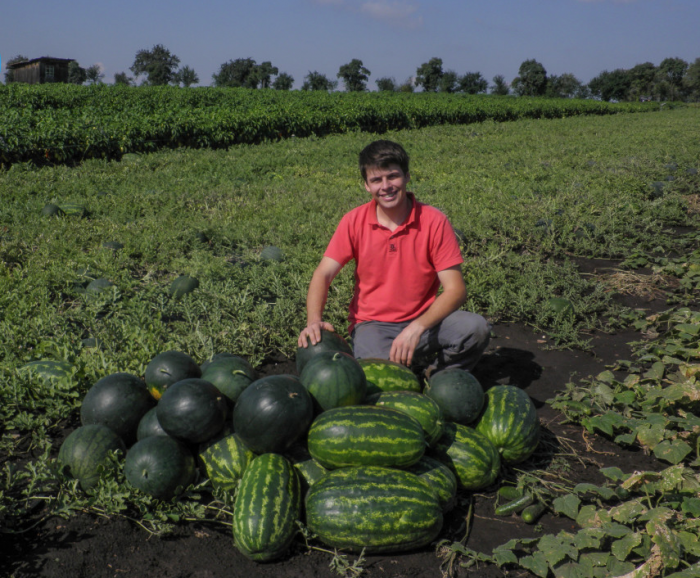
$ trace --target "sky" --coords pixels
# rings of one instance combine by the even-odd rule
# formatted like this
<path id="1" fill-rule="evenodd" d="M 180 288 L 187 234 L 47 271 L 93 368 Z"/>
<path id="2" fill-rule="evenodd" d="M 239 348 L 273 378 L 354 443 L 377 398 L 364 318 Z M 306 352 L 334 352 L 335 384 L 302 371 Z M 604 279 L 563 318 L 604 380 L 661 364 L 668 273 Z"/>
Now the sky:
<path id="1" fill-rule="evenodd" d="M 100 64 L 105 82 L 112 83 L 116 72 L 130 73 L 137 52 L 161 44 L 180 59 L 180 65 L 195 69 L 202 87 L 213 83 L 212 77 L 226 61 L 250 57 L 258 63 L 267 61 L 295 78 L 294 88 L 300 88 L 307 73 L 316 71 L 335 81 L 340 66 L 358 58 L 371 73 L 367 87 L 376 91 L 376 79 L 389 76 L 399 84 L 414 76 L 418 67 L 432 58 L 442 58 L 443 68 L 457 73 L 478 72 L 489 81 L 500 74 L 510 83 L 524 60 L 534 59 L 543 65 L 549 76 L 571 73 L 585 84 L 601 72 L 651 62 L 658 66 L 664 58 L 675 57 L 691 63 L 700 56 L 700 0 L 252 0 L 200 0 L 196 2 L 174 2 L 170 0 L 122 0 L 118 2 L 87 0 L 3 0 L 0 10 L 0 56 L 4 78 L 6 60 L 20 54 L 31 59 L 41 56 L 76 59 L 82 67 Z"/>

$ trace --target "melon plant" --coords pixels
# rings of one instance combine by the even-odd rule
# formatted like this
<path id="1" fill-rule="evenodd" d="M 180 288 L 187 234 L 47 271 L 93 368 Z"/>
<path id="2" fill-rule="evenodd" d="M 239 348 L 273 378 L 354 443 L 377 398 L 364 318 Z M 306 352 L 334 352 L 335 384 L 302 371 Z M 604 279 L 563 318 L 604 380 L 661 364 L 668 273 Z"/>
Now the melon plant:
<path id="1" fill-rule="evenodd" d="M 540 434 L 539 421 L 535 406 L 526 392 L 517 387 L 509 385 L 501 385 L 490 388 L 486 393 L 486 401 L 484 409 L 474 427 L 479 432 L 489 439 L 499 452 L 504 463 L 509 464 L 515 464 L 525 460 L 535 451 L 539 442 Z"/>
<path id="2" fill-rule="evenodd" d="M 140 422 L 143 417 L 155 404 L 143 381 L 136 376 L 128 373 L 115 373 L 99 379 L 88 391 L 83 400 L 80 412 L 82 425 L 103 424 L 112 429 L 129 444 L 136 440 L 136 433 Z"/>
<path id="3" fill-rule="evenodd" d="M 407 366 L 387 360 L 376 358 L 365 358 L 358 360 L 364 371 L 367 382 L 367 396 L 390 391 L 410 391 L 421 392 L 421 385 L 416 375 Z"/>
<path id="4" fill-rule="evenodd" d="M 251 450 L 260 454 L 270 452 L 282 453 L 306 433 L 313 418 L 313 402 L 309 394 L 297 377 L 290 375 L 272 375 L 255 381 L 242 392 L 234 406 L 233 419 L 234 430 Z"/>
<path id="5" fill-rule="evenodd" d="M 410 416 L 394 409 L 372 406 L 351 406 L 331 409 L 319 415 L 311 426 L 307 437 L 308 449 L 312 457 L 328 469 L 365 465 L 395 467 L 407 467 L 417 462 L 424 453 L 426 446 L 423 430 L 419 422 Z"/>
<path id="6" fill-rule="evenodd" d="M 156 355 L 148 364 L 145 371 L 145 380 L 149 391 L 156 400 L 160 399 L 164 392 L 170 385 L 187 378 L 201 378 L 201 369 L 193 359 L 187 354 L 177 351 L 170 350 Z"/>
<path id="7" fill-rule="evenodd" d="M 168 500 L 184 490 L 195 478 L 195 461 L 191 451 L 180 442 L 169 436 L 150 436 L 135 443 L 129 450 L 126 456 L 124 470 L 127 481 L 135 488 L 160 500 Z"/>
<path id="8" fill-rule="evenodd" d="M 430 376 L 428 384 L 425 389 L 424 393 L 438 404 L 446 420 L 468 425 L 478 417 L 484 404 L 484 393 L 481 384 L 470 372 L 459 368 L 449 368 L 437 372 Z"/>
<path id="9" fill-rule="evenodd" d="M 215 386 L 205 380 L 197 378 L 189 378 L 177 382 L 166 389 L 156 408 L 156 413 L 158 421 L 165 432 L 174 437 L 188 442 L 199 443 L 207 441 L 223 429 L 226 418 L 227 410 L 226 399 Z"/>
<path id="10" fill-rule="evenodd" d="M 301 382 L 310 394 L 314 402 L 316 414 L 337 407 L 360 404 L 365 395 L 367 385 L 364 371 L 354 357 L 346 353 L 340 352 L 321 352 L 310 359 L 303 369 L 300 378 Z"/>
<path id="11" fill-rule="evenodd" d="M 321 339 L 317 344 L 312 344 L 307 337 L 307 347 L 298 347 L 296 355 L 296 364 L 297 372 L 301 374 L 307 362 L 314 356 L 319 353 L 329 351 L 335 352 L 340 351 L 352 355 L 353 353 L 352 349 L 345 339 L 337 333 L 323 329 L 321 332 Z"/>
<path id="12" fill-rule="evenodd" d="M 202 379 L 211 382 L 228 399 L 231 405 L 235 403 L 242 392 L 247 387 L 255 380 L 256 376 L 255 371 L 248 361 L 243 358 L 233 355 L 226 355 L 213 359 L 205 365 L 202 365 Z"/>
<path id="13" fill-rule="evenodd" d="M 233 517 L 233 529 L 234 543 L 240 552 L 250 559 L 261 562 L 271 561 L 285 555 L 297 531 L 296 523 L 301 513 L 301 491 L 296 472 L 290 462 L 280 455 L 272 453 L 267 453 L 255 458 L 245 471 L 241 480 L 234 506 Z"/>
<path id="14" fill-rule="evenodd" d="M 69 477 L 77 479 L 84 490 L 89 490 L 95 487 L 99 480 L 101 467 L 107 459 L 109 453 L 117 450 L 124 451 L 125 447 L 123 440 L 110 428 L 101 424 L 94 424 L 79 427 L 69 434 L 60 447 L 58 459 L 62 472 Z"/>
<path id="15" fill-rule="evenodd" d="M 427 483 L 414 474 L 403 470 L 372 466 L 341 468 L 326 474 L 309 489 L 305 502 L 307 528 L 328 546 L 358 552 L 364 550 L 369 554 L 406 551 L 426 546 L 437 537 L 443 525 L 442 508 L 434 492 Z"/>

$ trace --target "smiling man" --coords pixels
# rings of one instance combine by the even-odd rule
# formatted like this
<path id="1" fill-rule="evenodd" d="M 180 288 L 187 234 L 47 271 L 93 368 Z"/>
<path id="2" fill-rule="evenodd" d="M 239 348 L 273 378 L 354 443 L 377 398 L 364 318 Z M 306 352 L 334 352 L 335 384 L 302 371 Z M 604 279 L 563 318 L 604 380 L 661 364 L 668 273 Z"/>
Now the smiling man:
<path id="1" fill-rule="evenodd" d="M 312 278 L 307 295 L 307 325 L 299 336 L 298 345 L 306 348 L 308 339 L 313 345 L 320 340 L 322 328 L 334 332 L 333 326 L 322 319 L 331 281 L 348 262 L 355 260 L 355 288 L 349 311 L 349 331 L 353 338 L 355 358 L 382 358 L 410 366 L 416 356 L 431 361 L 430 371 L 454 367 L 472 370 L 489 342 L 490 328 L 483 316 L 460 310 L 466 299 L 466 289 L 461 269 L 462 258 L 456 236 L 446 216 L 435 208 L 420 202 L 407 189 L 410 179 L 408 154 L 398 143 L 379 139 L 365 147 L 359 155 L 360 171 L 371 200 L 346 214 L 341 220 Z"/>

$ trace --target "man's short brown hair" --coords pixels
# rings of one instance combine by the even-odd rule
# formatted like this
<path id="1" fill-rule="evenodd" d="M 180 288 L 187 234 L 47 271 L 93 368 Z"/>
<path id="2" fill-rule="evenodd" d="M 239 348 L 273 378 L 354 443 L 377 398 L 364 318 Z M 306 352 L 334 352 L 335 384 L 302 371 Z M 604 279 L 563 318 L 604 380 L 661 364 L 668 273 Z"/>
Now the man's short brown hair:
<path id="1" fill-rule="evenodd" d="M 397 143 L 387 140 L 378 140 L 369 144 L 360 152 L 359 159 L 359 164 L 360 170 L 363 180 L 367 181 L 367 169 L 371 167 L 387 168 L 391 165 L 398 165 L 406 175 L 409 171 L 409 159 L 408 155 L 402 146 Z"/>

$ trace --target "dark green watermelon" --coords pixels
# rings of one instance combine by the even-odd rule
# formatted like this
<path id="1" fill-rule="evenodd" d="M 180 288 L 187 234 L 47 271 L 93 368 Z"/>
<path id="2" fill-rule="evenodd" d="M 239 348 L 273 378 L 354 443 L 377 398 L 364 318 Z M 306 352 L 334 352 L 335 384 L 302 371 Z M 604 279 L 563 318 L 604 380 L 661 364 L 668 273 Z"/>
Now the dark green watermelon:
<path id="1" fill-rule="evenodd" d="M 232 355 L 227 355 L 214 359 L 206 364 L 206 368 L 202 372 L 202 379 L 211 382 L 233 405 L 236 401 L 245 388 L 249 386 L 256 378 L 255 371 L 248 361 L 243 358 Z"/>
<path id="2" fill-rule="evenodd" d="M 182 491 L 194 480 L 195 472 L 195 461 L 191 452 L 180 442 L 169 436 L 150 436 L 137 442 L 128 452 L 126 457 L 124 471 L 127 481 L 137 489 L 158 499 L 165 500 L 170 499 Z"/>
<path id="3" fill-rule="evenodd" d="M 353 355 L 352 349 L 345 339 L 337 333 L 325 330 L 321 330 L 321 340 L 313 346 L 307 338 L 307 347 L 297 347 L 296 362 L 297 372 L 301 374 L 307 362 L 316 354 L 327 351 L 340 351 L 348 354 Z"/>
<path id="4" fill-rule="evenodd" d="M 84 490 L 90 490 L 97 485 L 100 475 L 100 468 L 108 457 L 108 453 L 119 450 L 125 451 L 124 441 L 112 430 L 105 425 L 95 424 L 78 427 L 64 440 L 59 451 L 58 461 L 64 474 L 79 481 L 81 486 Z"/>
<path id="5" fill-rule="evenodd" d="M 128 373 L 115 373 L 102 378 L 95 383 L 88 391 L 83 400 L 81 408 L 81 421 L 83 425 L 102 424 L 114 430 L 128 445 L 135 441 L 137 429 L 142 418 L 155 404 L 143 381 L 136 376 Z"/>
<path id="6" fill-rule="evenodd" d="M 148 364 L 145 371 L 145 379 L 148 390 L 155 399 L 159 400 L 168 386 L 184 379 L 201 377 L 201 369 L 193 359 L 187 354 L 177 351 L 172 350 L 157 355 Z"/>
<path id="7" fill-rule="evenodd" d="M 174 280 L 172 282 L 169 288 L 169 294 L 176 299 L 182 298 L 181 297 L 192 292 L 199 287 L 199 279 L 184 275 L 178 277 Z"/>
<path id="8" fill-rule="evenodd" d="M 168 435 L 160 424 L 157 418 L 157 407 L 153 407 L 143 416 L 138 425 L 136 434 L 137 440 L 140 440 L 153 435 Z"/>
<path id="9" fill-rule="evenodd" d="M 484 394 L 482 386 L 470 372 L 457 368 L 450 368 L 435 373 L 429 378 L 429 382 L 425 389 L 424 393 L 439 405 L 446 420 L 468 425 L 478 418 L 484 403 Z"/>
<path id="10" fill-rule="evenodd" d="M 156 408 L 156 413 L 158 421 L 165 432 L 174 437 L 188 442 L 199 443 L 207 441 L 223 429 L 226 418 L 227 408 L 225 397 L 221 394 L 217 388 L 207 381 L 197 378 L 189 378 L 177 382 L 166 389 Z"/>
<path id="11" fill-rule="evenodd" d="M 313 402 L 309 394 L 297 377 L 290 375 L 273 375 L 258 380 L 249 385 L 240 395 L 234 407 L 233 420 L 234 430 L 251 450 L 259 454 L 270 452 L 282 453 L 307 431 L 313 418 Z"/>
<path id="12" fill-rule="evenodd" d="M 301 373 L 300 380 L 313 399 L 316 413 L 319 413 L 337 407 L 360 404 L 365 396 L 367 386 L 364 372 L 361 366 L 353 356 L 342 352 L 321 352 L 310 359 Z"/>
<path id="13" fill-rule="evenodd" d="M 57 216 L 61 216 L 64 214 L 62 209 L 57 205 L 53 203 L 47 203 L 42 209 L 41 214 L 48 217 Z"/>

